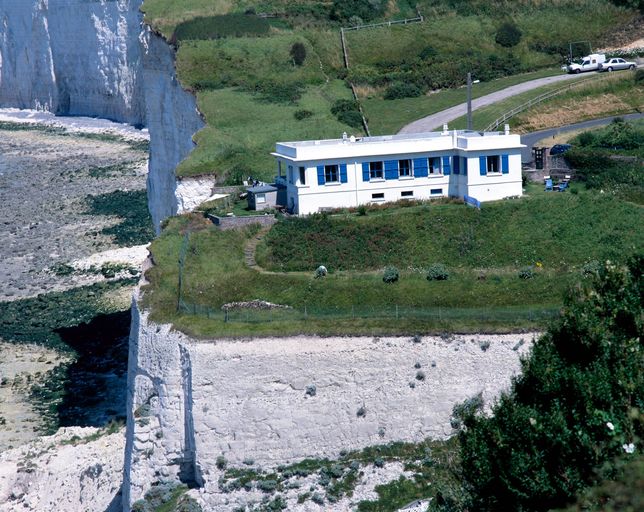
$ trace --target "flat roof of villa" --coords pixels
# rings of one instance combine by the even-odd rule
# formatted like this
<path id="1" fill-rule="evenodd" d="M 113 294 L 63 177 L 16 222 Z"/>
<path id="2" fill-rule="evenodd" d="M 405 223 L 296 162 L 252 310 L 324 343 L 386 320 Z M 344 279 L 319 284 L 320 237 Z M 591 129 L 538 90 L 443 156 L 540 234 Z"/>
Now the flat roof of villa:
<path id="1" fill-rule="evenodd" d="M 375 136 L 353 137 L 349 136 L 346 138 L 313 140 L 282 142 L 278 142 L 280 144 L 298 147 L 315 146 L 323 145 L 327 146 L 332 145 L 339 145 L 361 143 L 376 143 L 406 141 L 424 141 L 431 139 L 439 138 L 451 135 L 455 132 L 458 137 L 479 137 L 488 136 L 505 135 L 505 133 L 500 131 L 490 132 L 481 132 L 469 130 L 451 130 L 447 133 L 439 132 L 429 132 L 386 135 L 380 136 Z"/>
<path id="2" fill-rule="evenodd" d="M 368 157 L 380 155 L 420 154 L 430 152 L 444 152 L 457 150 L 466 151 L 487 151 L 507 149 L 518 149 L 523 147 L 519 135 L 503 131 L 487 132 L 481 132 L 468 130 L 448 130 L 432 132 L 362 137 L 349 136 L 345 138 L 283 142 L 276 142 L 276 151 L 271 154 L 294 162 L 348 158 Z"/>

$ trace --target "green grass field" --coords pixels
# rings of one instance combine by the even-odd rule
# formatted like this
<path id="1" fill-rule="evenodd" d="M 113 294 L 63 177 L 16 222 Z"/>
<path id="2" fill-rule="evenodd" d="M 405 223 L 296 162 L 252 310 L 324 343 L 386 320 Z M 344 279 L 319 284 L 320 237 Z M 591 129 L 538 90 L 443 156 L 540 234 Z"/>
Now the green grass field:
<path id="1" fill-rule="evenodd" d="M 616 261 L 644 247 L 639 234 L 644 224 L 642 208 L 610 194 L 601 194 L 576 185 L 577 193 L 544 193 L 539 185 L 531 185 L 525 198 L 486 204 L 480 212 L 459 204 L 432 204 L 370 212 L 366 215 L 316 216 L 277 223 L 266 240 L 266 247 L 258 253 L 260 264 L 274 268 L 274 272 L 259 272 L 246 267 L 243 256 L 245 243 L 257 232 L 253 229 L 220 231 L 198 216 L 175 218 L 151 248 L 156 265 L 146 275 L 150 283 L 144 299 L 157 319 L 172 322 L 178 328 L 196 336 L 304 333 L 334 334 L 351 333 L 395 333 L 437 330 L 504 330 L 538 326 L 560 304 L 567 288 L 583 277 L 582 267 L 591 260 L 610 259 Z M 257 313 L 231 313 L 226 323 L 221 307 L 225 303 L 255 299 L 292 306 L 295 310 Z M 426 281 L 424 269 L 434 262 L 447 265 L 450 275 L 448 281 Z M 182 312 L 178 312 L 179 255 L 185 232 L 190 232 L 181 290 Z M 390 285 L 382 281 L 382 267 L 393 264 L 400 268 L 400 281 Z M 314 269 L 324 263 L 331 271 L 325 278 L 314 278 Z M 534 270 L 534 278 L 520 279 L 519 271 L 528 266 Z"/>

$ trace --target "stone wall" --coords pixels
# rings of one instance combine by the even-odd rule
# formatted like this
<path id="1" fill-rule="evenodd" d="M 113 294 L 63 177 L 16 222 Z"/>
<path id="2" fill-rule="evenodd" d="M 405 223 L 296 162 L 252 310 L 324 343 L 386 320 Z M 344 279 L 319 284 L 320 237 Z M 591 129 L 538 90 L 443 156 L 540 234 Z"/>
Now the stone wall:
<path id="1" fill-rule="evenodd" d="M 221 217 L 213 215 L 208 215 L 208 218 L 213 221 L 214 224 L 225 230 L 239 228 L 254 224 L 259 224 L 262 226 L 271 226 L 277 222 L 275 215 L 258 215 L 235 217 Z"/>
<path id="2" fill-rule="evenodd" d="M 488 406 L 520 368 L 519 356 L 529 348 L 532 335 L 459 336 L 451 338 L 427 337 L 416 343 L 409 337 L 301 337 L 195 341 L 165 325 L 150 323 L 146 312 L 139 312 L 135 301 L 129 372 L 130 394 L 126 456 L 125 505 L 137 499 L 155 479 L 173 477 L 197 485 L 204 503 L 224 503 L 225 497 L 219 498 L 217 457 L 223 456 L 231 466 L 243 467 L 243 461 L 251 459 L 260 467 L 268 468 L 310 457 L 337 457 L 340 452 L 393 441 L 419 441 L 428 438 L 445 438 L 451 434 L 450 417 L 453 405 L 481 391 Z M 306 393 L 307 386 L 315 386 L 315 396 Z"/>

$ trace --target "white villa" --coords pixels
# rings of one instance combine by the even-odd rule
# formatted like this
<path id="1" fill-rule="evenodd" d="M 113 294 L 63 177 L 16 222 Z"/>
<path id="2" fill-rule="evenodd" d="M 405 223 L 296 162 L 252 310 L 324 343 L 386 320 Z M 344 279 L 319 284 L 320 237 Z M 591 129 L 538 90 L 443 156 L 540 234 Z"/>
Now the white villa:
<path id="1" fill-rule="evenodd" d="M 356 138 L 352 136 L 328 140 L 285 142 L 277 143 L 275 152 L 270 154 L 276 157 L 278 170 L 276 185 L 285 191 L 278 200 L 295 214 L 311 214 L 321 210 L 408 199 L 427 199 L 439 197 L 471 197 L 482 202 L 522 196 L 520 136 L 511 133 L 507 124 L 504 132 L 449 131 L 445 125 L 442 132 Z"/>

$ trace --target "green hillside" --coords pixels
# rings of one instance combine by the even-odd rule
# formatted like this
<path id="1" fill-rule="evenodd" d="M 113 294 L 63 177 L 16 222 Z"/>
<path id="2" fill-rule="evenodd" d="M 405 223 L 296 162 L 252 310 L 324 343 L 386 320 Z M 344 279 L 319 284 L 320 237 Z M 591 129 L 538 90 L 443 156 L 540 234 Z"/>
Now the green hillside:
<path id="1" fill-rule="evenodd" d="M 199 148 L 177 169 L 180 175 L 216 174 L 221 183 L 236 184 L 241 176 L 252 175 L 269 181 L 274 173 L 270 154 L 276 140 L 337 137 L 344 131 L 361 135 L 364 131 L 357 109 L 339 119 L 330 112 L 338 100 L 353 98 L 348 83 L 354 85 L 373 134 L 399 129 L 405 123 L 461 101 L 461 87 L 469 70 L 482 82 L 480 91 L 500 90 L 509 79 L 494 81 L 510 75 L 512 83 L 555 72 L 568 50 L 568 41 L 589 40 L 595 48 L 637 13 L 606 0 L 558 0 L 554 2 L 494 0 L 447 0 L 411 2 L 404 0 L 304 1 L 268 0 L 264 1 L 200 0 L 146 0 L 143 7 L 146 21 L 177 46 L 177 71 L 182 84 L 196 93 L 199 107 L 204 114 L 208 125 L 197 137 Z M 339 28 L 413 18 L 423 15 L 423 22 L 347 31 L 345 39 L 350 68 L 345 69 Z M 588 49 L 582 44 L 574 50 L 581 54 Z M 303 48 L 295 59 L 294 44 Z"/>

